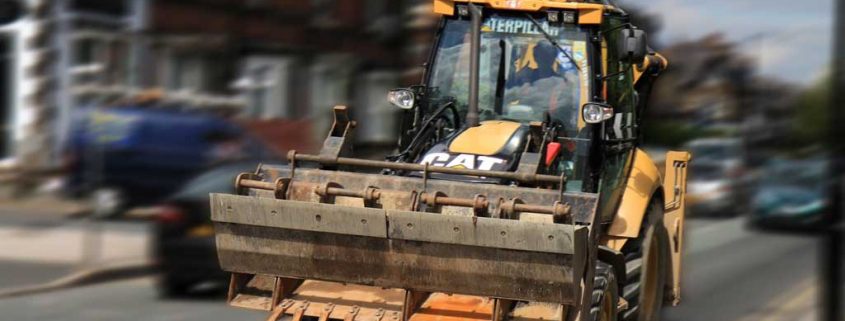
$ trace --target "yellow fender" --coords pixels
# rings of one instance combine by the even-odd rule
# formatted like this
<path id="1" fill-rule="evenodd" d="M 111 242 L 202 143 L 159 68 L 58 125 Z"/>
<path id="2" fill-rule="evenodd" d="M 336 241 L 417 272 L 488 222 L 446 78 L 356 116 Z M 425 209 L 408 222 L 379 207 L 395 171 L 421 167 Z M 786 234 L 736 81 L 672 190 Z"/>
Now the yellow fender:
<path id="1" fill-rule="evenodd" d="M 667 298 L 671 304 L 676 305 L 680 303 L 681 258 L 682 260 L 685 210 L 685 202 L 688 165 L 691 159 L 691 154 L 687 152 L 667 152 L 665 166 L 665 179 L 661 177 L 660 171 L 653 161 L 644 151 L 637 149 L 635 153 L 632 169 L 629 175 L 623 195 L 615 217 L 603 239 L 603 245 L 620 252 L 628 239 L 638 238 L 651 199 L 658 195 L 663 197 L 664 207 L 662 222 L 668 234 L 667 246 L 668 262 L 666 280 Z"/>
<path id="2" fill-rule="evenodd" d="M 652 197 L 657 192 L 662 192 L 662 179 L 659 170 L 650 157 L 642 149 L 637 149 L 635 153 L 632 168 L 629 174 L 624 192 L 616 214 L 607 232 L 609 239 L 606 245 L 616 250 L 621 249 L 626 239 L 638 237 L 643 220 Z"/>

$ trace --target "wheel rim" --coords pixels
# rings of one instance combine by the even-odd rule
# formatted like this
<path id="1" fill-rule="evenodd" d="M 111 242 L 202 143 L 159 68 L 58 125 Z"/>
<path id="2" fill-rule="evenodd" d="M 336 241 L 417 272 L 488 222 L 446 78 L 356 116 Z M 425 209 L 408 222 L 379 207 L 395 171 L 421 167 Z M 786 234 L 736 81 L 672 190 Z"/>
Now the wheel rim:
<path id="1" fill-rule="evenodd" d="M 658 287 L 660 283 L 658 279 L 660 267 L 659 254 L 659 246 L 656 238 L 652 238 L 649 245 L 645 268 L 647 267 L 644 274 L 645 278 L 642 281 L 641 296 L 640 305 L 642 320 L 653 320 L 654 317 L 657 310 L 657 305 L 659 298 L 657 298 Z"/>

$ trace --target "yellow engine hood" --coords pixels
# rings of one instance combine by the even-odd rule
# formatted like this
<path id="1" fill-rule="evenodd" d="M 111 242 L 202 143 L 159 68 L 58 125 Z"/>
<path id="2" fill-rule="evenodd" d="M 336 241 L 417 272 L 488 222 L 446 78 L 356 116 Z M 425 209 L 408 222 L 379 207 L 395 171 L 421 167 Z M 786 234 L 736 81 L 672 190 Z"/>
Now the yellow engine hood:
<path id="1" fill-rule="evenodd" d="M 468 154 L 488 156 L 495 155 L 504 148 L 513 136 L 522 125 L 518 122 L 506 121 L 484 121 L 478 126 L 469 128 L 462 132 L 453 140 L 449 146 L 449 152 L 456 154 Z"/>

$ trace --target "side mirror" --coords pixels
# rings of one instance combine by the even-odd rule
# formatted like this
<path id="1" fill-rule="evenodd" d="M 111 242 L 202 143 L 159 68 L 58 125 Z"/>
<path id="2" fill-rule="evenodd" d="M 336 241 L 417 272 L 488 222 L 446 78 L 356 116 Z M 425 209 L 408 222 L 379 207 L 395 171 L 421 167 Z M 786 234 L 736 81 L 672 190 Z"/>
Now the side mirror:
<path id="1" fill-rule="evenodd" d="M 395 106 L 400 108 L 406 110 L 412 109 L 415 105 L 416 99 L 416 95 L 413 90 L 407 89 L 394 89 L 389 92 L 387 97 L 389 102 Z"/>
<path id="2" fill-rule="evenodd" d="M 617 46 L 618 55 L 621 60 L 634 64 L 639 64 L 644 60 L 647 54 L 647 36 L 644 30 L 629 28 L 625 28 L 618 31 Z"/>
<path id="3" fill-rule="evenodd" d="M 590 102 L 582 105 L 582 115 L 583 119 L 586 123 L 593 124 L 598 124 L 610 119 L 614 116 L 614 109 L 610 105 L 603 103 L 594 102 Z"/>

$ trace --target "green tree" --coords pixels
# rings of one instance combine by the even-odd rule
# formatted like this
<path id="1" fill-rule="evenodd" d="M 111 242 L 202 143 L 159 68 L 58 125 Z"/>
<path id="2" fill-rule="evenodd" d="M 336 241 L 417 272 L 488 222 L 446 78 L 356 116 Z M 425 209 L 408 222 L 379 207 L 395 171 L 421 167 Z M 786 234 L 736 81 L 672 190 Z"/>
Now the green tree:
<path id="1" fill-rule="evenodd" d="M 803 145 L 821 142 L 826 137 L 829 127 L 828 110 L 831 96 L 830 87 L 830 76 L 823 78 L 819 81 L 799 94 L 795 102 L 794 110 L 795 114 L 792 128 L 793 138 L 797 144 Z"/>

